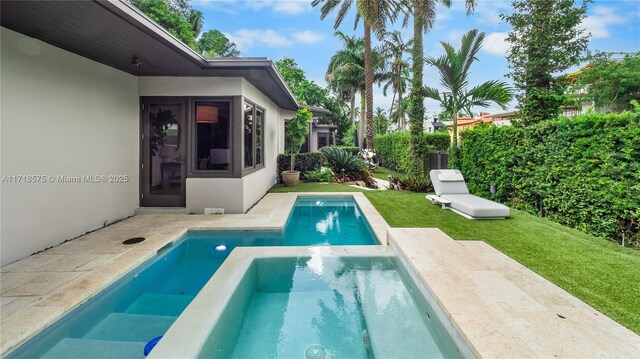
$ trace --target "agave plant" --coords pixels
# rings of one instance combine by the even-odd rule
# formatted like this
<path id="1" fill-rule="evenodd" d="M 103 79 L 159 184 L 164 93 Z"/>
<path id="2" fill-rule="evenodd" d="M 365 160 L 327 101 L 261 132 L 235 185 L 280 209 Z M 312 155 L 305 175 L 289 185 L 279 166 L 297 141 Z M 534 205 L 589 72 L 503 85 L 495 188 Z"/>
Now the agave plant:
<path id="1" fill-rule="evenodd" d="M 363 159 L 353 155 L 349 152 L 340 148 L 332 146 L 324 147 L 320 150 L 323 154 L 327 162 L 330 169 L 335 173 L 336 177 L 347 176 L 354 179 L 359 179 L 362 175 L 363 171 L 367 166 Z"/>

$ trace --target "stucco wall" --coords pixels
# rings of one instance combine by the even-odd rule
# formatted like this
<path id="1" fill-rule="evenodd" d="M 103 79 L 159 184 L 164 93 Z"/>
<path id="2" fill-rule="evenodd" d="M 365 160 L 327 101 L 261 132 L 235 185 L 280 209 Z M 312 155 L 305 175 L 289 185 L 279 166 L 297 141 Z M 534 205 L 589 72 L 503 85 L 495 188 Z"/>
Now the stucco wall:
<path id="1" fill-rule="evenodd" d="M 127 183 L 44 183 L 2 183 L 0 239 L 1 265 L 6 264 L 99 227 L 108 222 L 131 215 L 138 204 L 138 149 L 139 115 L 136 77 L 130 75 L 6 29 L 1 28 L 0 80 L 1 102 L 1 176 L 21 175 L 68 176 L 97 175 L 129 175 Z"/>

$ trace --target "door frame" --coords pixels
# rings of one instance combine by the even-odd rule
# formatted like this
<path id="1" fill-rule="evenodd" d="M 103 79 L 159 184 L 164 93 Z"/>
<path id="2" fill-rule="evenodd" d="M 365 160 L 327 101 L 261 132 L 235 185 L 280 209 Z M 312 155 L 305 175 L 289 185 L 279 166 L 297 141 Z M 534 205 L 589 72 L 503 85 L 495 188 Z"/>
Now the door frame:
<path id="1" fill-rule="evenodd" d="M 189 152 L 189 145 L 187 142 L 187 138 L 189 119 L 188 98 L 180 96 L 140 96 L 140 106 L 139 153 L 139 203 L 140 207 L 186 207 L 186 182 Z M 150 135 L 149 126 L 146 126 L 150 111 L 150 105 L 163 104 L 174 104 L 180 103 L 182 107 L 182 121 L 179 140 L 182 151 L 181 170 L 181 195 L 149 195 L 149 174 L 150 165 L 144 161 L 150 158 L 150 153 L 148 142 Z"/>

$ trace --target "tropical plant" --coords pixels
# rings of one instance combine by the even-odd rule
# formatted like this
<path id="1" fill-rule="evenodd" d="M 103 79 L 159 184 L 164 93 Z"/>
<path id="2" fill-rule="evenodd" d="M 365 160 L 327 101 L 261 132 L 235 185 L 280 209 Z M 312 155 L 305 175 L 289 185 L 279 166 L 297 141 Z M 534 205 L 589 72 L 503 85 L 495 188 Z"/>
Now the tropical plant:
<path id="1" fill-rule="evenodd" d="M 405 54 L 409 52 L 413 43 L 413 39 L 405 42 L 399 31 L 394 31 L 385 34 L 382 47 L 382 53 L 385 58 L 392 60 L 386 82 L 383 87 L 383 93 L 386 97 L 387 89 L 391 88 L 393 92 L 391 107 L 388 113 L 392 113 L 397 99 L 397 103 L 402 103 L 403 99 L 403 95 L 406 91 L 410 80 L 410 63 L 404 58 Z M 399 127 L 402 131 L 406 129 L 405 115 L 403 111 L 397 119 Z"/>
<path id="2" fill-rule="evenodd" d="M 195 37 L 197 37 L 201 32 L 203 27 L 204 17 L 202 12 L 197 10 L 191 9 L 189 12 L 188 17 L 188 21 L 191 25 L 191 27 Z"/>
<path id="3" fill-rule="evenodd" d="M 396 101 L 393 105 L 389 118 L 391 122 L 398 124 L 398 129 L 402 131 L 407 130 L 402 128 L 401 124 L 402 124 L 406 115 L 409 111 L 410 99 L 408 98 L 404 98 L 400 101 Z"/>
<path id="4" fill-rule="evenodd" d="M 471 65 L 477 59 L 476 55 L 481 48 L 486 34 L 473 28 L 462 37 L 460 49 L 456 50 L 452 45 L 446 42 L 440 42 L 446 53 L 438 58 L 428 57 L 425 61 L 439 71 L 440 83 L 448 92 L 447 96 L 436 89 L 431 87 L 425 87 L 424 92 L 426 96 L 439 102 L 444 110 L 445 116 L 450 116 L 453 121 L 453 144 L 457 146 L 457 118 L 460 111 L 473 117 L 472 109 L 477 106 L 482 107 L 488 107 L 492 101 L 504 109 L 513 96 L 513 90 L 503 81 L 488 81 L 469 89 L 469 78 Z"/>
<path id="5" fill-rule="evenodd" d="M 363 170 L 367 167 L 366 164 L 362 158 L 355 156 L 343 149 L 333 146 L 328 146 L 320 149 L 325 158 L 330 169 L 335 173 L 337 177 L 342 176 L 346 176 L 355 179 L 361 178 Z"/>
<path id="6" fill-rule="evenodd" d="M 333 179 L 333 172 L 328 168 L 322 167 L 322 168 L 315 170 L 313 170 L 307 173 L 305 179 L 309 182 L 331 182 Z"/>
<path id="7" fill-rule="evenodd" d="M 312 0 L 312 6 L 317 6 L 323 4 L 321 8 L 321 20 L 337 9 L 337 14 L 334 25 L 334 29 L 337 29 L 354 3 L 357 11 L 355 21 L 356 26 L 361 18 L 364 25 L 364 59 L 365 81 L 364 91 L 366 102 L 366 114 L 365 119 L 367 144 L 368 148 L 373 146 L 373 94 L 374 72 L 374 62 L 372 52 L 372 47 L 371 34 L 374 30 L 379 36 L 384 32 L 386 23 L 394 20 L 401 9 L 398 1 L 387 0 L 369 1 L 339 0 Z"/>
<path id="8" fill-rule="evenodd" d="M 437 12 L 437 6 L 439 3 L 449 8 L 451 4 L 451 0 L 408 0 L 408 5 L 407 14 L 413 14 L 413 33 L 412 64 L 412 86 L 409 105 L 410 129 L 412 135 L 411 142 L 412 155 L 416 161 L 420 161 L 419 156 L 416 149 L 420 136 L 423 131 L 424 115 L 424 102 L 425 96 L 423 82 L 424 51 L 423 34 L 427 32 L 432 28 L 436 18 Z M 472 12 L 476 4 L 476 0 L 464 0 L 468 15 Z"/>
<path id="9" fill-rule="evenodd" d="M 296 112 L 296 116 L 287 122 L 285 126 L 285 132 L 290 144 L 290 152 L 291 156 L 290 163 L 290 172 L 294 172 L 294 167 L 295 159 L 305 141 L 309 131 L 309 127 L 308 123 L 312 118 L 312 112 L 307 107 L 300 109 Z"/>
<path id="10" fill-rule="evenodd" d="M 507 57 L 511 71 L 510 76 L 519 92 L 518 97 L 522 123 L 526 125 L 557 117 L 561 111 L 561 107 L 567 100 L 564 81 L 554 78 L 554 74 L 562 73 L 571 67 L 579 64 L 582 54 L 586 51 L 589 39 L 581 24 L 586 15 L 588 0 L 582 0 L 580 6 L 576 7 L 574 0 L 512 0 L 513 13 L 500 16 L 513 28 L 506 37 L 511 46 Z"/>
<path id="11" fill-rule="evenodd" d="M 379 107 L 377 107 L 374 115 L 373 124 L 374 135 L 382 134 L 386 134 L 388 126 L 389 122 L 387 116 L 386 111 Z"/>
<path id="12" fill-rule="evenodd" d="M 422 193 L 425 193 L 433 190 L 433 188 L 429 177 L 423 174 L 417 175 L 405 175 L 399 174 L 390 176 L 389 181 L 389 189 L 394 190 L 403 190 Z"/>
<path id="13" fill-rule="evenodd" d="M 202 34 L 202 35 L 198 41 L 199 49 L 202 54 L 207 57 L 237 57 L 241 54 L 235 43 L 228 39 L 223 33 L 218 30 L 209 30 Z"/>

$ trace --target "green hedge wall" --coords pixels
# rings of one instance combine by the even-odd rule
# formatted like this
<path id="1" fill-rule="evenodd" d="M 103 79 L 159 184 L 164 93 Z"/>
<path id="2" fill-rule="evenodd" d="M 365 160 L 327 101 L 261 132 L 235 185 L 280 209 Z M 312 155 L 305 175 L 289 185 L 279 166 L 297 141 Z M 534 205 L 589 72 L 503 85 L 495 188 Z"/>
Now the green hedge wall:
<path id="1" fill-rule="evenodd" d="M 638 222 L 640 218 L 640 113 L 626 113 L 618 114 L 588 114 L 571 119 L 564 119 L 544 122 L 530 127 L 491 127 L 468 130 L 462 134 L 462 146 L 459 152 L 461 169 L 473 193 L 505 203 L 517 208 L 548 217 L 555 221 L 597 236 L 606 237 L 620 241 L 623 231 L 629 244 L 640 246 Z M 496 184 L 496 194 L 490 194 L 490 184 Z"/>
<path id="2" fill-rule="evenodd" d="M 294 167 L 295 169 L 301 171 L 300 176 L 304 179 L 307 172 L 314 170 L 320 169 L 324 162 L 324 158 L 321 152 L 314 152 L 312 153 L 301 153 L 296 156 Z M 277 175 L 279 176 L 284 171 L 288 171 L 290 168 L 290 154 L 279 154 L 277 158 L 278 170 Z"/>
<path id="3" fill-rule="evenodd" d="M 413 160 L 411 156 L 410 132 L 395 132 L 382 135 L 376 135 L 374 138 L 374 147 L 382 166 L 400 172 L 408 174 L 418 174 L 424 172 L 424 168 L 419 168 Z M 432 150 L 447 150 L 450 145 L 450 138 L 448 133 L 439 133 L 424 133 L 420 139 L 418 146 L 418 152 L 423 159 L 424 166 L 428 166 L 428 153 Z"/>

